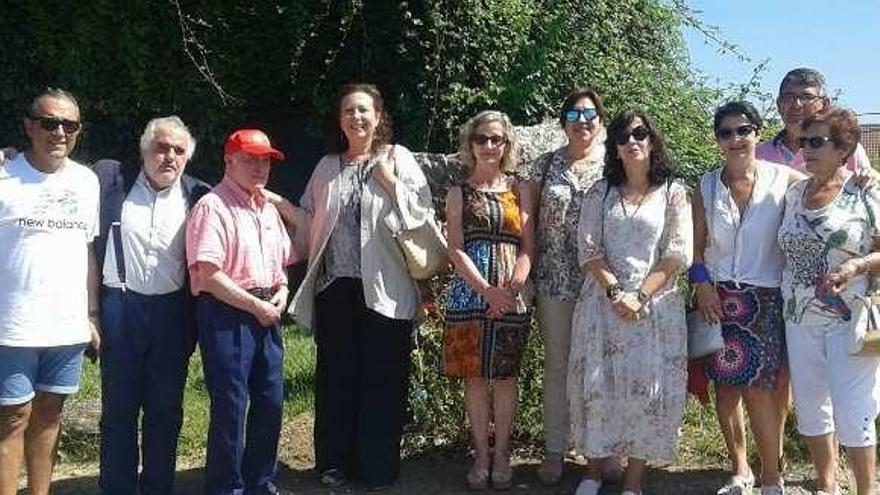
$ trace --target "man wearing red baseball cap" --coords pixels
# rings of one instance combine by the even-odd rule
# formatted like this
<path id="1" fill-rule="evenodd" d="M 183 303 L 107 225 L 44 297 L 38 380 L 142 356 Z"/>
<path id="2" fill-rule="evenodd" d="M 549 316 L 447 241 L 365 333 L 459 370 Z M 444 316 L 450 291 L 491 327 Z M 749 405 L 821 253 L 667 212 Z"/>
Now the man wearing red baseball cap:
<path id="1" fill-rule="evenodd" d="M 196 204 L 187 225 L 186 240 L 187 263 L 191 277 L 193 294 L 197 296 L 197 327 L 205 379 L 211 402 L 205 480 L 205 495 L 247 494 L 274 495 L 278 443 L 282 414 L 282 347 L 280 319 L 288 300 L 286 267 L 295 261 L 291 241 L 276 208 L 266 200 L 263 189 L 268 179 L 272 161 L 284 161 L 284 154 L 273 148 L 267 136 L 260 130 L 242 129 L 229 136 L 224 148 L 225 173 L 223 180 Z"/>

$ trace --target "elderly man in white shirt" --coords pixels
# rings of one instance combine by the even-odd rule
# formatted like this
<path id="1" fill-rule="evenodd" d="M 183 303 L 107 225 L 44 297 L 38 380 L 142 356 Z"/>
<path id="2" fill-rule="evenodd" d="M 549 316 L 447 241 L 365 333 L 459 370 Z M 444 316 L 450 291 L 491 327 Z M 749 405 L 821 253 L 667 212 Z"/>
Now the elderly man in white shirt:
<path id="1" fill-rule="evenodd" d="M 196 142 L 183 122 L 176 116 L 153 119 L 147 125 L 140 141 L 141 163 L 102 160 L 93 165 L 101 186 L 101 228 L 96 251 L 103 275 L 101 306 L 104 345 L 101 350 L 102 401 L 100 471 L 99 483 L 103 494 L 171 494 L 173 490 L 177 441 L 182 422 L 182 403 L 189 358 L 195 345 L 195 331 L 185 263 L 185 225 L 189 209 L 210 186 L 183 173 L 194 152 Z M 138 449 L 138 421 L 142 411 L 142 438 Z M 138 474 L 139 460 L 143 471 Z"/>

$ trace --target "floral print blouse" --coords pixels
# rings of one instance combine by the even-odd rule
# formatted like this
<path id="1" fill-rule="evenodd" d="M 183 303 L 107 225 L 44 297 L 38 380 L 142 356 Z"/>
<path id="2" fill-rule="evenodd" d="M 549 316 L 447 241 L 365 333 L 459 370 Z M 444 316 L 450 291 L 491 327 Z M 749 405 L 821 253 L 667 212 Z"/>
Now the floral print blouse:
<path id="1" fill-rule="evenodd" d="M 845 261 L 871 253 L 874 236 L 879 235 L 876 217 L 880 207 L 880 193 L 874 188 L 862 189 L 857 186 L 855 177 L 851 176 L 845 183 L 836 197 L 826 206 L 812 210 L 803 206 L 802 199 L 810 179 L 806 179 L 793 185 L 786 194 L 785 215 L 778 236 L 780 245 L 786 256 L 786 265 L 783 275 L 784 316 L 788 323 L 825 326 L 850 321 L 854 310 L 854 296 L 867 294 L 869 277 L 863 275 L 855 277 L 849 281 L 844 292 L 839 295 L 832 294 L 823 282 L 824 276 L 835 271 Z"/>
<path id="2" fill-rule="evenodd" d="M 571 167 L 565 147 L 541 155 L 533 164 L 530 176 L 539 192 L 540 204 L 535 233 L 537 260 L 533 275 L 536 293 L 541 296 L 566 301 L 576 300 L 584 280 L 584 274 L 578 262 L 577 247 L 577 233 L 581 203 L 586 192 L 602 175 L 605 151 L 604 145 L 598 145 L 588 158 L 589 164 L 578 176 Z M 546 169 L 547 175 L 541 188 L 543 173 Z"/>

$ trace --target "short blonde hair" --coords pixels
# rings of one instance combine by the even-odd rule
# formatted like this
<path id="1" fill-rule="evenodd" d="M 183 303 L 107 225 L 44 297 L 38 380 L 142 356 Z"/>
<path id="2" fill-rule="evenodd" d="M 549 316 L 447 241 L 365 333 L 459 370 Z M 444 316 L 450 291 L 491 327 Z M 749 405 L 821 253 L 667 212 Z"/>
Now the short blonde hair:
<path id="1" fill-rule="evenodd" d="M 500 167 L 502 171 L 514 170 L 518 162 L 518 144 L 512 123 L 507 115 L 499 111 L 487 110 L 479 113 L 470 119 L 461 127 L 459 139 L 459 156 L 468 176 L 473 173 L 476 164 L 476 160 L 471 145 L 471 141 L 475 134 L 477 128 L 484 124 L 497 122 L 502 125 L 507 142 L 502 158 Z"/>

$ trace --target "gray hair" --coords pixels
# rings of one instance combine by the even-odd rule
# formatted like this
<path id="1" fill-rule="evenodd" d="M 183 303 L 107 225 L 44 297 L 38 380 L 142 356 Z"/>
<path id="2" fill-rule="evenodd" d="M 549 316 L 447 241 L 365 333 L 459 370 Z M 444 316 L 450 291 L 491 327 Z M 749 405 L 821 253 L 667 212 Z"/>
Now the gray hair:
<path id="1" fill-rule="evenodd" d="M 514 128 L 508 116 L 502 112 L 493 110 L 485 110 L 470 119 L 461 127 L 459 139 L 459 157 L 469 176 L 473 172 L 476 164 L 476 160 L 471 145 L 471 141 L 478 127 L 484 124 L 495 122 L 500 123 L 504 130 L 504 134 L 508 141 L 502 157 L 500 167 L 502 171 L 514 170 L 518 163 L 519 148 Z"/>
<path id="2" fill-rule="evenodd" d="M 36 95 L 28 108 L 28 117 L 38 117 L 38 108 L 41 100 L 48 98 L 54 99 L 65 100 L 71 103 L 76 108 L 78 113 L 80 113 L 79 105 L 75 97 L 70 92 L 57 88 L 47 87 Z"/>
<path id="3" fill-rule="evenodd" d="M 154 118 L 148 122 L 140 138 L 140 150 L 142 155 L 148 151 L 155 138 L 155 136 L 159 128 L 169 128 L 184 133 L 187 137 L 188 144 L 186 148 L 186 158 L 187 162 L 191 159 L 194 154 L 196 146 L 196 140 L 192 135 L 188 128 L 178 116 L 172 115 L 173 116 Z"/>
<path id="4" fill-rule="evenodd" d="M 802 68 L 796 68 L 788 72 L 783 78 L 779 87 L 779 95 L 781 95 L 787 85 L 792 85 L 818 88 L 820 96 L 825 96 L 826 92 L 826 82 L 824 76 L 818 71 L 814 69 L 801 67 Z"/>

